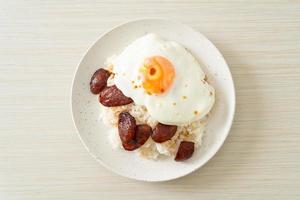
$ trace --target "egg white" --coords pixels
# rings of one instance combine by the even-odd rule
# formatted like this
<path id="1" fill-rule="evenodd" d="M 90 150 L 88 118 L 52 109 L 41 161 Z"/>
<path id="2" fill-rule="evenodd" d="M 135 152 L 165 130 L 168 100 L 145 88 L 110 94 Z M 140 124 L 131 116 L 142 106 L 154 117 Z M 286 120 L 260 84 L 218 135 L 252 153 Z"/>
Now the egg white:
<path id="1" fill-rule="evenodd" d="M 137 105 L 144 105 L 147 109 L 151 117 L 162 123 L 172 125 L 183 125 L 203 118 L 212 108 L 215 100 L 215 93 L 214 88 L 205 81 L 205 74 L 202 70 L 200 65 L 196 59 L 181 45 L 172 41 L 167 41 L 155 34 L 149 34 L 137 39 L 124 49 L 122 53 L 118 56 L 113 63 L 113 70 L 115 74 L 114 81 L 117 87 L 127 96 L 132 98 Z M 153 95 L 148 95 L 142 86 L 143 76 L 140 70 L 146 57 L 159 56 L 157 55 L 166 57 L 173 65 L 175 69 L 175 77 L 172 85 L 167 91 L 161 94 Z"/>

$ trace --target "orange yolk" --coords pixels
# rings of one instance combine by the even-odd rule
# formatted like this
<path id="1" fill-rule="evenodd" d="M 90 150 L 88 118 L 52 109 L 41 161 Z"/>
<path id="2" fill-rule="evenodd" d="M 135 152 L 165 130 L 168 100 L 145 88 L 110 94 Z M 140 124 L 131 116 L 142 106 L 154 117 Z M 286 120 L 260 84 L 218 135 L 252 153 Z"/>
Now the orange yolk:
<path id="1" fill-rule="evenodd" d="M 154 56 L 145 59 L 143 67 L 141 68 L 141 72 L 142 72 L 144 76 L 143 87 L 148 93 L 153 94 L 159 94 L 164 92 L 168 90 L 172 84 L 175 76 L 175 72 L 174 68 L 172 64 L 167 58 L 160 56 Z"/>

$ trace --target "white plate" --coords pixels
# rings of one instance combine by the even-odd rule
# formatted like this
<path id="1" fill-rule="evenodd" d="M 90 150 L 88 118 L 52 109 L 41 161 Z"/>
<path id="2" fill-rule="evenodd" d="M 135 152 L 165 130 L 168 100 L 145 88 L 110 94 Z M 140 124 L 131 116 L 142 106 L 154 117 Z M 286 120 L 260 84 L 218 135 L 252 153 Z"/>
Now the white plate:
<path id="1" fill-rule="evenodd" d="M 218 150 L 222 145 L 229 132 L 234 117 L 235 105 L 235 92 L 232 77 L 229 69 L 224 59 L 218 50 L 208 39 L 198 32 L 185 25 L 175 22 L 157 19 L 145 19 L 131 22 L 118 26 L 101 36 L 99 40 L 91 47 L 83 58 L 77 69 L 73 82 L 71 99 L 73 119 L 81 139 L 83 143 L 88 150 L 102 165 L 118 174 L 129 178 L 146 181 L 162 181 L 174 179 L 188 174 L 204 165 Z M 106 58 L 112 55 L 120 53 L 123 49 L 127 45 L 137 38 L 151 32 L 156 33 L 166 39 L 175 41 L 185 46 L 203 65 L 203 69 L 208 76 L 208 80 L 216 90 L 216 102 L 210 116 L 202 146 L 198 149 L 196 149 L 192 158 L 184 162 L 176 162 L 172 159 L 167 159 L 155 161 L 143 159 L 137 156 L 137 154 L 120 149 L 113 149 L 110 144 L 108 138 L 108 129 L 99 119 L 99 103 L 96 96 L 91 94 L 89 90 L 89 82 L 91 77 L 95 70 L 104 65 Z"/>

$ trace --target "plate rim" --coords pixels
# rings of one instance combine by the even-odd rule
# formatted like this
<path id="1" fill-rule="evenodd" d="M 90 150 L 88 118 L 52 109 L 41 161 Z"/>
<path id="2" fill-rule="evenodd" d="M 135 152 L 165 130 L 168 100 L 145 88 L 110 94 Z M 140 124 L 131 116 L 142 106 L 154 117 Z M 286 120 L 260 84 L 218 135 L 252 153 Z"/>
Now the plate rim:
<path id="1" fill-rule="evenodd" d="M 128 20 L 122 23 L 116 25 L 99 35 L 95 41 L 90 45 L 88 47 L 84 52 L 76 66 L 77 66 L 75 71 L 73 75 L 70 92 L 70 104 L 71 116 L 73 124 L 76 130 L 77 135 L 82 144 L 87 151 L 90 156 L 91 156 L 106 169 L 120 176 L 128 178 L 134 180 L 146 182 L 161 182 L 174 180 L 185 176 L 194 172 L 202 167 L 208 163 L 216 154 L 223 146 L 225 141 L 229 134 L 233 124 L 236 111 L 236 91 L 235 86 L 230 68 L 224 57 L 215 44 L 208 39 L 207 36 L 196 30 L 192 27 L 184 23 L 168 19 L 160 18 L 140 18 L 132 20 Z M 120 173 L 114 169 L 111 168 L 105 164 L 102 160 L 98 158 L 92 153 L 83 140 L 78 128 L 75 122 L 73 109 L 74 103 L 73 105 L 74 82 L 80 66 L 83 61 L 90 50 L 106 35 L 118 28 L 126 25 L 132 23 L 140 22 L 145 21 L 154 21 L 152 20 L 162 21 L 179 25 L 188 28 L 192 30 L 196 33 L 201 35 L 205 39 L 212 44 L 216 51 L 223 60 L 229 72 L 229 76 L 233 91 L 232 98 L 233 102 L 232 103 L 232 113 L 229 117 L 230 122 L 224 135 L 224 138 L 221 138 L 222 140 L 219 147 L 214 149 L 206 158 L 202 164 L 198 166 L 186 173 L 181 174 L 173 177 L 161 179 L 145 179 L 136 177 L 128 176 L 125 174 Z"/>

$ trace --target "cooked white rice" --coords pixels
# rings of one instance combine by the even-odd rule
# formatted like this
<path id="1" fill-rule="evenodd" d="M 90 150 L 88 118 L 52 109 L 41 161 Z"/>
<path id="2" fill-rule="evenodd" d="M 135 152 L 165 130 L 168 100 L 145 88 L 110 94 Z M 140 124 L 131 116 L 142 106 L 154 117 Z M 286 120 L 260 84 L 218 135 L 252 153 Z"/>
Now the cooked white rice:
<path id="1" fill-rule="evenodd" d="M 135 152 L 142 157 L 149 159 L 157 159 L 164 156 L 175 156 L 178 148 L 181 141 L 190 141 L 195 143 L 195 148 L 197 148 L 201 145 L 207 119 L 205 118 L 182 126 L 178 126 L 176 134 L 169 140 L 165 142 L 161 143 L 155 143 L 150 137 L 144 145 L 133 152 Z M 118 118 L 119 114 L 123 111 L 128 111 L 136 120 L 137 124 L 147 124 L 153 128 L 155 127 L 158 122 L 151 117 L 148 112 L 145 106 L 136 105 L 133 103 L 128 105 L 116 107 L 105 107 L 101 105 L 101 111 L 100 118 L 107 126 L 111 127 L 108 137 L 111 144 L 113 148 L 123 148 L 119 137 L 118 130 Z M 108 80 L 107 85 L 114 85 L 114 81 L 112 75 Z M 115 56 L 109 57 L 107 63 L 111 63 L 115 58 Z M 107 64 L 108 68 L 112 72 L 112 65 Z"/>

